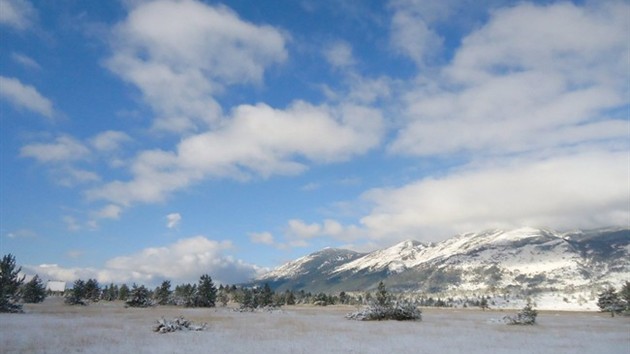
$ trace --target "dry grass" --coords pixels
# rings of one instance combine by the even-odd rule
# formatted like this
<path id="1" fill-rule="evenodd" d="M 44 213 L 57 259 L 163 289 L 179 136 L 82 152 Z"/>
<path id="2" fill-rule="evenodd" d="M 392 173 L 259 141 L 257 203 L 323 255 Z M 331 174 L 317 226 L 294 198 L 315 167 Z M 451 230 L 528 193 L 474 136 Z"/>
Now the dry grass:
<path id="1" fill-rule="evenodd" d="M 498 320 L 510 311 L 481 311 L 473 309 L 424 309 L 423 322 L 365 322 L 344 320 L 344 315 L 357 309 L 351 306 L 291 306 L 272 313 L 240 313 L 225 309 L 190 309 L 168 306 L 143 309 L 125 308 L 123 303 L 98 303 L 83 307 L 66 306 L 60 299 L 48 299 L 45 303 L 25 306 L 26 314 L 0 314 L 0 352 L 5 353 L 116 353 L 125 352 L 142 353 L 203 352 L 226 353 L 420 353 L 485 353 L 490 352 L 513 353 L 556 353 L 563 352 L 598 353 L 630 353 L 630 318 L 611 318 L 599 313 L 563 313 L 541 312 L 536 327 L 503 326 Z M 162 316 L 168 318 L 182 316 L 196 323 L 208 322 L 208 330 L 201 332 L 184 332 L 157 334 L 151 331 L 152 324 Z"/>

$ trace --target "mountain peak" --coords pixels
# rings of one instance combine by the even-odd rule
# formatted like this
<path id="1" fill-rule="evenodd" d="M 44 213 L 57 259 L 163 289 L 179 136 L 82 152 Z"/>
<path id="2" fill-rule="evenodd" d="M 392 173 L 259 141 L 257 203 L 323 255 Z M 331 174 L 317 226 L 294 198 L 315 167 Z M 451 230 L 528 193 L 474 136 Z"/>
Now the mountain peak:
<path id="1" fill-rule="evenodd" d="M 588 292 L 604 284 L 620 282 L 630 276 L 630 228 L 620 228 L 559 233 L 552 230 L 528 227 L 509 230 L 487 230 L 482 232 L 462 234 L 440 242 L 425 244 L 412 240 L 405 240 L 390 247 L 363 254 L 344 249 L 326 248 L 286 264 L 259 278 L 257 282 L 269 282 L 271 286 L 282 290 L 286 289 L 331 292 L 338 291 L 363 291 L 374 288 L 378 282 L 386 278 L 389 286 L 398 290 L 427 292 L 432 293 L 454 291 L 459 292 L 483 292 L 489 289 L 503 289 L 510 292 L 519 289 L 531 293 L 565 288 Z"/>

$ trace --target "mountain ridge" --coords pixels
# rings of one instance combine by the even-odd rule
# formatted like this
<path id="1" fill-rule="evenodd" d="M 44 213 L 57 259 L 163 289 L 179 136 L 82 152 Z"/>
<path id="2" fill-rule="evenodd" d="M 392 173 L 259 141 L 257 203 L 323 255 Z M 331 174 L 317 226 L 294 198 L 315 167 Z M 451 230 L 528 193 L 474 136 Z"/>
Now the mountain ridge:
<path id="1" fill-rule="evenodd" d="M 392 291 L 455 296 L 465 296 L 482 293 L 496 293 L 514 296 L 529 296 L 551 292 L 576 297 L 587 297 L 590 302 L 596 292 L 606 285 L 620 286 L 624 280 L 630 280 L 630 228 L 612 227 L 593 230 L 577 230 L 558 232 L 550 229 L 525 227 L 511 230 L 493 229 L 480 232 L 463 233 L 442 241 L 433 243 L 424 243 L 412 240 L 405 240 L 390 247 L 366 253 L 362 253 L 341 249 L 325 249 L 289 262 L 254 280 L 254 284 L 268 283 L 277 290 L 300 290 L 331 293 L 342 291 L 358 292 L 374 290 L 379 281 L 384 281 Z"/>

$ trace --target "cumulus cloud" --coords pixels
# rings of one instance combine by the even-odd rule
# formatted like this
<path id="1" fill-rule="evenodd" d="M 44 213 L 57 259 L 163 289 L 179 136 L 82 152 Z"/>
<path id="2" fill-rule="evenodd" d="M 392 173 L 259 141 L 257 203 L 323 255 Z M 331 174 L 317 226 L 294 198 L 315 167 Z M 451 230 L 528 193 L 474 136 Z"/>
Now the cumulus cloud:
<path id="1" fill-rule="evenodd" d="M 90 150 L 79 141 L 72 137 L 64 135 L 56 138 L 54 142 L 48 143 L 37 143 L 29 144 L 21 148 L 20 153 L 21 157 L 30 157 L 44 163 L 80 160 L 90 155 Z"/>
<path id="2" fill-rule="evenodd" d="M 610 113 L 626 105 L 628 96 L 627 75 L 618 75 L 627 70 L 627 23 L 624 14 L 630 11 L 628 4 L 611 2 L 599 6 L 581 7 L 568 3 L 541 6 L 526 4 L 495 11 L 488 23 L 464 38 L 451 63 L 433 80 L 423 80 L 405 98 L 405 115 L 408 121 L 389 148 L 392 152 L 424 156 L 463 153 L 510 154 L 615 139 L 627 139 L 626 119 Z"/>
<path id="3" fill-rule="evenodd" d="M 259 233 L 251 233 L 249 234 L 250 240 L 251 242 L 261 244 L 273 245 L 274 243 L 274 238 L 272 234 L 268 232 L 261 232 Z"/>
<path id="4" fill-rule="evenodd" d="M 265 104 L 237 106 L 233 111 L 231 118 L 219 129 L 184 138 L 179 144 L 175 152 L 159 150 L 144 151 L 137 156 L 132 167 L 134 178 L 129 181 L 115 181 L 88 192 L 90 197 L 127 205 L 137 202 L 154 202 L 163 200 L 169 193 L 187 187 L 200 180 L 210 177 L 249 178 L 253 176 L 291 175 L 302 172 L 308 167 L 304 161 L 316 163 L 328 163 L 342 161 L 366 152 L 379 144 L 383 133 L 381 111 L 367 107 L 349 104 L 333 107 L 324 105 L 318 106 L 298 101 L 283 110 L 273 108 Z"/>
<path id="5" fill-rule="evenodd" d="M 118 131 L 109 130 L 100 133 L 90 139 L 90 143 L 96 150 L 105 152 L 110 151 L 114 151 L 119 149 L 123 143 L 130 141 L 132 139 L 126 133 Z"/>
<path id="6" fill-rule="evenodd" d="M 95 211 L 94 216 L 98 218 L 115 219 L 119 219 L 120 215 L 121 215 L 122 209 L 120 206 L 114 204 L 110 204 L 105 206 L 96 212 Z"/>
<path id="7" fill-rule="evenodd" d="M 79 278 L 83 279 L 94 278 L 102 283 L 117 282 L 135 282 L 148 285 L 157 285 L 160 281 L 165 279 L 170 280 L 175 284 L 186 282 L 196 282 L 202 274 L 209 274 L 216 283 L 232 284 L 249 280 L 256 276 L 261 270 L 257 267 L 224 254 L 233 247 L 229 241 L 218 242 L 202 236 L 196 236 L 179 240 L 172 244 L 161 247 L 152 247 L 144 249 L 134 254 L 112 258 L 101 268 L 68 268 L 55 264 L 45 264 L 34 266 L 24 265 L 25 272 L 32 272 L 47 278 L 71 282 Z"/>
<path id="8" fill-rule="evenodd" d="M 167 228 L 171 229 L 177 227 L 179 224 L 182 218 L 180 214 L 178 213 L 171 213 L 166 216 L 167 222 Z"/>
<path id="9" fill-rule="evenodd" d="M 339 41 L 331 44 L 325 48 L 324 52 L 324 56 L 329 63 L 331 65 L 336 68 L 343 68 L 351 66 L 355 64 L 355 60 L 352 53 L 352 47 L 346 42 Z"/>
<path id="10" fill-rule="evenodd" d="M 113 54 L 106 65 L 122 78 L 139 88 L 145 100 L 158 116 L 154 123 L 154 128 L 165 131 L 184 132 L 217 125 L 221 119 L 222 111 L 216 100 L 216 95 L 220 94 L 226 85 L 261 82 L 265 68 L 270 65 L 284 61 L 287 57 L 284 35 L 278 30 L 269 26 L 252 24 L 241 19 L 234 12 L 223 6 L 210 6 L 197 1 L 181 1 L 162 0 L 138 4 L 134 7 L 125 20 L 116 26 L 113 36 Z"/>
<path id="11" fill-rule="evenodd" d="M 0 97 L 19 109 L 25 109 L 44 116 L 50 118 L 52 117 L 54 112 L 52 102 L 47 98 L 40 94 L 38 90 L 32 86 L 24 84 L 18 79 L 0 76 Z"/>
<path id="12" fill-rule="evenodd" d="M 0 0 L 0 24 L 19 30 L 25 30 L 31 25 L 36 15 L 36 12 L 31 3 L 26 0 Z"/>
<path id="13" fill-rule="evenodd" d="M 310 240 L 317 238 L 330 238 L 338 241 L 349 242 L 357 240 L 365 235 L 365 231 L 354 225 L 342 225 L 339 221 L 332 219 L 326 219 L 319 223 L 315 222 L 311 223 L 307 223 L 300 219 L 292 219 L 287 222 L 285 233 L 286 242 L 277 244 L 281 248 L 303 247 L 308 246 Z"/>

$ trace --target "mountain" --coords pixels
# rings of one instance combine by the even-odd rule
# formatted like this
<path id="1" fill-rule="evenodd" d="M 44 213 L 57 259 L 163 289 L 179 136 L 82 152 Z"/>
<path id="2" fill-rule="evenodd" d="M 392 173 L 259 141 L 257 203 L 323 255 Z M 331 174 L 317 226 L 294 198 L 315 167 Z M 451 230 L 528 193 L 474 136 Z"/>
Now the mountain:
<path id="1" fill-rule="evenodd" d="M 266 274 L 257 280 L 268 283 L 273 289 L 309 289 L 317 287 L 322 280 L 322 276 L 329 274 L 339 267 L 345 264 L 363 256 L 363 254 L 349 250 L 332 248 L 326 248 L 322 250 L 287 263 Z"/>
<path id="2" fill-rule="evenodd" d="M 313 292 L 363 291 L 373 290 L 381 280 L 393 291 L 413 292 L 454 296 L 467 296 L 472 294 L 489 293 L 519 296 L 547 293 L 557 293 L 590 302 L 602 286 L 609 284 L 618 287 L 625 281 L 630 279 L 630 228 L 613 228 L 585 231 L 558 232 L 546 229 L 522 228 L 513 230 L 488 230 L 483 232 L 461 234 L 441 242 L 427 244 L 411 240 L 404 241 L 388 248 L 364 254 L 342 249 L 326 249 L 290 262 L 254 280 L 256 284 L 268 283 L 277 290 L 303 290 Z"/>

